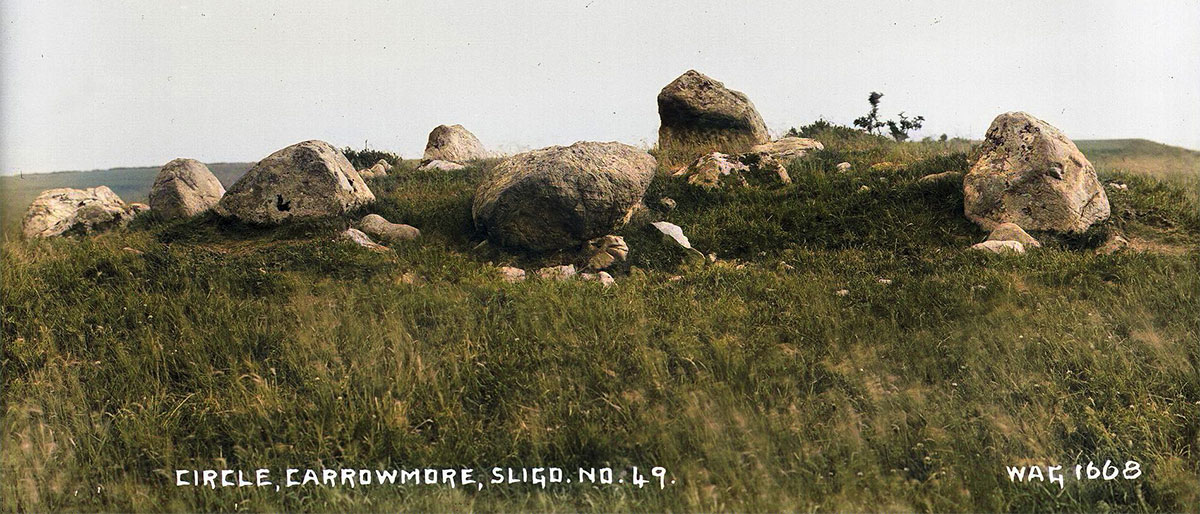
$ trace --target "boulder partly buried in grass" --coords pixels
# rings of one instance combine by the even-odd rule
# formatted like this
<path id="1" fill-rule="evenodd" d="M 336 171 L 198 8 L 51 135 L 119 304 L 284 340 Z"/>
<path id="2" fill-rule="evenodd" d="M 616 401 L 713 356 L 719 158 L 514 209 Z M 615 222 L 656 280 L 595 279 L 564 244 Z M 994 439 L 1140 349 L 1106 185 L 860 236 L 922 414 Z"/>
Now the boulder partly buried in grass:
<path id="1" fill-rule="evenodd" d="M 405 224 L 393 223 L 378 214 L 368 214 L 361 219 L 360 223 L 360 227 L 362 231 L 376 238 L 389 243 L 396 243 L 415 239 L 420 236 L 420 231 L 416 228 Z"/>
<path id="2" fill-rule="evenodd" d="M 312 140 L 286 147 L 261 160 L 230 188 L 215 209 L 218 214 L 257 224 L 278 224 L 292 220 L 318 218 L 339 215 L 359 206 L 374 201 L 375 197 L 359 174 L 341 152 L 327 142 Z"/>
<path id="3" fill-rule="evenodd" d="M 149 202 L 151 210 L 164 219 L 193 217 L 212 209 L 220 200 L 225 193 L 225 188 L 205 164 L 193 159 L 178 158 L 169 162 L 161 168 L 154 182 L 149 195 Z"/>
<path id="4" fill-rule="evenodd" d="M 82 189 L 61 188 L 44 191 L 32 202 L 23 220 L 22 231 L 25 238 L 44 238 L 70 234 L 85 235 L 125 226 L 136 215 L 135 210 L 121 200 L 112 190 L 105 186 L 99 186 L 94 188 Z"/>
<path id="5" fill-rule="evenodd" d="M 1027 247 L 1040 248 L 1042 243 L 1024 231 L 1021 227 L 1014 223 L 1002 223 L 994 228 L 987 238 L 988 241 L 1016 241 Z"/>
<path id="6" fill-rule="evenodd" d="M 1062 132 L 1045 122 L 1023 112 L 1013 112 L 1000 115 L 993 121 L 979 150 L 979 157 L 964 178 L 964 211 L 967 217 L 987 230 L 1002 223 L 1012 222 L 1031 230 L 1062 232 L 1081 232 L 1110 214 L 1109 202 L 1090 162 Z"/>
<path id="7" fill-rule="evenodd" d="M 433 161 L 437 160 L 460 163 L 474 160 L 488 158 L 488 153 L 476 136 L 461 125 L 440 125 L 431 131 L 428 137 L 427 144 L 423 156 L 423 161 Z"/>
<path id="8" fill-rule="evenodd" d="M 487 234 L 488 239 L 500 245 L 542 251 L 576 247 L 587 241 L 610 233 L 625 224 L 653 177 L 657 161 L 647 153 L 622 143 L 578 142 L 568 147 L 556 146 L 515 155 L 500 163 L 480 185 L 475 194 L 472 210 L 475 225 Z"/>
<path id="9" fill-rule="evenodd" d="M 728 152 L 742 152 L 755 145 L 769 142 L 769 135 L 763 119 L 745 94 L 725 88 L 724 84 L 694 70 L 689 70 L 663 88 L 657 98 L 658 108 L 661 122 L 658 141 L 660 148 L 698 148 L 704 151 L 720 150 Z"/>
<path id="10" fill-rule="evenodd" d="M 998 254 L 1010 253 L 1019 254 L 1025 254 L 1025 249 L 1023 244 L 1017 241 L 1007 240 L 1002 241 L 998 240 L 989 240 L 974 245 L 969 248 L 973 250 Z"/>

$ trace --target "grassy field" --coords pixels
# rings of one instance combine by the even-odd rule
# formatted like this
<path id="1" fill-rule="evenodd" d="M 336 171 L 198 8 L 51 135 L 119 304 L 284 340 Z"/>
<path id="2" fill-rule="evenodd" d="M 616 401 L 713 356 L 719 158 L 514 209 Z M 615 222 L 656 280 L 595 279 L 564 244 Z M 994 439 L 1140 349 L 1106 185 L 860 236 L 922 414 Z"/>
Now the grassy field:
<path id="1" fill-rule="evenodd" d="M 1200 205 L 1195 196 L 1196 154 L 1146 142 L 1081 144 L 1107 181 L 1124 182 L 1128 191 L 1108 190 L 1114 217 L 1078 238 L 1041 237 L 1046 248 L 1021 256 L 985 255 L 964 250 L 987 235 L 963 217 L 961 184 L 916 182 L 923 174 L 966 169 L 970 142 L 904 143 L 827 132 L 818 136 L 827 148 L 789 166 L 794 185 L 773 189 L 708 192 L 659 174 L 625 235 L 633 252 L 611 289 L 589 281 L 503 283 L 494 269 L 505 264 L 531 267 L 568 262 L 576 255 L 524 255 L 481 245 L 470 219 L 470 195 L 493 161 L 453 172 L 418 172 L 409 164 L 370 185 L 381 200 L 347 218 L 275 229 L 257 229 L 208 217 L 171 223 L 142 218 L 128 230 L 82 240 L 6 241 L 3 247 L 3 453 L 0 504 L 4 510 L 519 510 L 1196 511 L 1200 501 Z M 666 467 L 667 487 L 581 484 L 487 486 L 478 491 L 432 486 L 175 488 L 174 469 L 282 469 L 323 467 L 369 468 L 533 466 L 585 467 Z M 368 211 L 421 228 L 422 239 L 379 254 L 331 239 L 337 231 Z M 645 226 L 662 218 L 682 226 L 697 248 L 721 258 L 715 264 L 688 263 Z M 1142 472 L 1136 479 L 1074 480 L 1072 468 L 1135 460 Z M 1063 465 L 1065 484 L 1011 482 L 1005 466 Z M 1096 256 L 1090 249 L 1118 229 L 1144 251 Z M 675 211 L 659 210 L 663 195 L 679 202 Z M 841 160 L 855 164 L 850 174 L 833 171 Z"/>

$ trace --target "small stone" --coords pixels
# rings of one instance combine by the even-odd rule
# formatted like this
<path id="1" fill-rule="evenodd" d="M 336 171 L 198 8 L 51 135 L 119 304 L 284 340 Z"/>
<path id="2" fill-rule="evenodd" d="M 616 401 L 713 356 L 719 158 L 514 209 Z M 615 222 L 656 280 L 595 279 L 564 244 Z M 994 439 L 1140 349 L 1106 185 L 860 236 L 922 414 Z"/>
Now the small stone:
<path id="1" fill-rule="evenodd" d="M 373 251 L 388 251 L 387 247 L 374 242 L 368 235 L 359 230 L 352 228 L 348 228 L 339 235 L 339 239 L 346 240 Z"/>
<path id="2" fill-rule="evenodd" d="M 870 187 L 866 185 L 862 185 L 858 190 L 858 192 L 868 192 L 872 189 Z"/>
<path id="3" fill-rule="evenodd" d="M 134 248 L 126 246 L 122 248 L 122 250 L 128 253 L 130 253 L 134 255 L 142 255 L 145 253 L 140 250 L 138 250 Z"/>
<path id="4" fill-rule="evenodd" d="M 435 160 L 426 160 L 421 162 L 417 169 L 420 170 L 431 170 L 452 171 L 464 169 L 465 165 L 454 162 L 433 159 Z"/>
<path id="5" fill-rule="evenodd" d="M 589 267 L 594 270 L 601 270 L 606 269 L 616 262 L 625 260 L 628 254 L 629 249 L 622 236 L 608 235 L 587 242 L 588 251 L 591 255 L 588 262 Z"/>
<path id="6" fill-rule="evenodd" d="M 1008 252 L 1012 252 L 1018 254 L 1025 254 L 1025 249 L 1023 244 L 1017 241 L 1007 240 L 1007 241 L 990 240 L 971 246 L 969 249 L 1000 254 Z"/>
<path id="7" fill-rule="evenodd" d="M 668 276 L 668 281 L 671 282 L 677 282 L 683 279 L 683 275 L 673 275 L 669 277 Z"/>
<path id="8" fill-rule="evenodd" d="M 525 280 L 526 276 L 526 271 L 520 268 L 507 266 L 499 267 L 499 271 L 502 277 L 506 282 L 513 283 Z"/>
<path id="9" fill-rule="evenodd" d="M 1113 234 L 1109 235 L 1104 244 L 1094 250 L 1096 255 L 1110 255 L 1127 249 L 1130 243 L 1128 239 L 1119 234 Z"/>
<path id="10" fill-rule="evenodd" d="M 538 270 L 537 274 L 541 279 L 566 280 L 573 278 L 577 275 L 574 265 L 562 265 L 558 266 L 545 267 Z"/>
<path id="11" fill-rule="evenodd" d="M 836 165 L 837 171 L 842 173 L 849 172 L 852 168 L 852 164 L 848 162 L 841 162 Z"/>
<path id="12" fill-rule="evenodd" d="M 659 200 L 659 204 L 664 208 L 668 210 L 673 210 L 676 208 L 677 204 L 675 200 L 669 197 L 664 197 Z"/>
<path id="13" fill-rule="evenodd" d="M 850 291 L 847 289 L 840 289 L 835 292 L 836 295 L 840 297 L 844 297 L 849 295 Z"/>
<path id="14" fill-rule="evenodd" d="M 885 278 L 880 278 L 876 281 L 880 284 L 885 286 L 893 284 L 893 280 Z"/>
<path id="15" fill-rule="evenodd" d="M 397 280 L 398 284 L 399 283 L 410 285 L 421 285 L 427 282 L 424 278 L 417 274 L 413 272 L 409 271 L 402 274 Z"/>
<path id="16" fill-rule="evenodd" d="M 595 273 L 580 273 L 578 276 L 585 281 L 598 281 L 605 287 L 607 287 L 615 284 L 615 280 L 609 273 L 602 271 Z"/>
<path id="17" fill-rule="evenodd" d="M 998 225 L 992 231 L 986 240 L 991 241 L 1015 241 L 1019 242 L 1026 247 L 1041 248 L 1040 242 L 1031 236 L 1015 223 L 1006 222 Z"/>

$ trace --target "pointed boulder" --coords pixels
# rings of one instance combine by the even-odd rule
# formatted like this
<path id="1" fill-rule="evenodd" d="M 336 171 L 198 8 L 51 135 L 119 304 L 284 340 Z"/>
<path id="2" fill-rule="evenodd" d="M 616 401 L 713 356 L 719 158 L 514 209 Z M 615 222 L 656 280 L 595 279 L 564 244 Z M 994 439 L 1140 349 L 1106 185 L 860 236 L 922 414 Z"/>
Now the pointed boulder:
<path id="1" fill-rule="evenodd" d="M 329 143 L 313 140 L 289 146 L 276 152 L 259 162 L 231 187 L 214 210 L 219 214 L 258 224 L 278 224 L 292 220 L 318 218 L 339 215 L 361 205 L 374 201 L 375 197 L 361 177 L 342 153 Z"/>

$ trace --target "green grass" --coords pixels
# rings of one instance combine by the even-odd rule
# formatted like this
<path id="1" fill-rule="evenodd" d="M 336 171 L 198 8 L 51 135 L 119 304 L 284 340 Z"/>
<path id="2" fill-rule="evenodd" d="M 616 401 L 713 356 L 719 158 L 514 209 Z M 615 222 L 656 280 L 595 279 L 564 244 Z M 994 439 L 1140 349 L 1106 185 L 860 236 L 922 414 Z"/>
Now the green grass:
<path id="1" fill-rule="evenodd" d="M 772 189 L 709 193 L 659 174 L 632 224 L 621 230 L 633 250 L 612 289 L 593 282 L 499 281 L 495 265 L 533 267 L 575 260 L 571 253 L 532 256 L 481 245 L 470 219 L 470 195 L 493 161 L 454 172 L 417 172 L 410 161 L 372 186 L 380 201 L 347 218 L 275 229 L 248 227 L 207 217 L 179 222 L 140 220 L 128 230 L 80 240 L 8 241 L 3 244 L 3 457 L 0 493 L 3 510 L 481 510 L 690 511 L 861 510 L 952 511 L 1195 511 L 1200 502 L 1200 253 L 1200 206 L 1185 184 L 1200 170 L 1172 169 L 1180 160 L 1162 156 L 1155 171 L 1100 167 L 1103 180 L 1124 180 L 1131 189 L 1109 194 L 1115 217 L 1081 238 L 1041 236 L 1047 248 L 1020 257 L 983 255 L 963 249 L 987 235 L 963 218 L 960 186 L 917 183 L 922 175 L 966 167 L 964 142 L 892 143 L 875 139 L 831 138 L 824 149 L 790 165 L 794 185 Z M 665 466 L 676 483 L 663 490 L 625 486 L 487 487 L 478 492 L 434 487 L 191 489 L 171 486 L 173 469 L 337 467 Z M 1013 484 L 1005 465 L 1102 462 L 1137 460 L 1145 472 L 1138 480 Z M 369 211 L 421 228 L 422 239 L 380 255 L 331 239 L 348 221 Z M 682 226 L 697 248 L 721 257 L 717 264 L 688 264 L 645 226 L 662 218 Z M 1122 230 L 1150 251 L 1098 256 L 1088 250 L 1113 230 Z M 679 202 L 675 211 L 658 210 L 662 195 Z M 881 160 L 899 163 L 893 170 L 869 171 Z M 843 159 L 855 165 L 848 175 L 833 170 Z"/>

